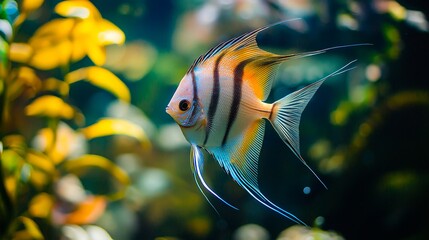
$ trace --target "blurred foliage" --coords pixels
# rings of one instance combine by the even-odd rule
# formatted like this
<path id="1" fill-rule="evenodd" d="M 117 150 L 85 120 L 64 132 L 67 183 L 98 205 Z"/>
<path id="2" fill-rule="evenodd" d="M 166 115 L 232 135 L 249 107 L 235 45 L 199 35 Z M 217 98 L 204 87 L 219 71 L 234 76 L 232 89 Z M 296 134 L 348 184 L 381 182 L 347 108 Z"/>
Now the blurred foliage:
<path id="1" fill-rule="evenodd" d="M 109 159 L 99 155 L 87 153 L 87 141 L 113 135 L 127 136 L 135 139 L 148 149 L 150 143 L 142 127 L 125 119 L 115 118 L 102 118 L 90 125 L 85 125 L 85 116 L 78 107 L 72 105 L 73 100 L 69 95 L 77 81 L 86 80 L 91 84 L 110 93 L 126 104 L 130 104 L 130 90 L 115 74 L 100 66 L 106 62 L 106 46 L 114 44 L 123 44 L 126 36 L 117 26 L 102 17 L 97 8 L 90 1 L 63 1 L 56 4 L 53 10 L 58 16 L 38 26 L 36 31 L 27 39 L 19 39 L 21 26 L 41 7 L 44 1 L 26 0 L 18 1 L 6 0 L 1 2 L 1 70 L 0 74 L 1 90 L 0 114 L 1 128 L 0 212 L 0 239 L 56 239 L 60 237 L 55 229 L 70 225 L 86 225 L 94 223 L 104 212 L 108 203 L 123 198 L 131 180 L 126 172 Z M 84 188 L 80 179 L 89 174 L 94 174 L 92 168 L 101 170 L 115 186 L 103 193 L 92 193 Z M 77 68 L 75 63 L 82 61 L 87 57 L 97 66 L 88 66 Z M 98 237 L 110 235 L 104 231 L 96 230 Z M 72 227 L 63 228 L 63 234 L 70 234 Z M 89 233 L 96 226 L 92 226 L 85 230 Z"/>
<path id="2" fill-rule="evenodd" d="M 2 0 L 0 10 L 0 111 L 1 115 L 0 236 L 4 238 L 29 239 L 251 239 L 428 239 L 429 168 L 427 145 L 429 133 L 429 83 L 426 79 L 429 35 L 428 10 L 422 1 L 368 0 L 364 1 L 258 0 L 200 0 L 166 1 L 38 0 Z M 356 69 L 326 81 L 305 110 L 300 124 L 302 155 L 328 185 L 328 192 L 294 158 L 272 129 L 267 127 L 260 162 L 259 182 L 262 190 L 269 198 L 308 223 L 313 222 L 310 227 L 297 226 L 258 205 L 225 174 L 214 161 L 207 161 L 205 176 L 216 191 L 241 210 L 234 211 L 213 200 L 220 217 L 197 191 L 189 167 L 189 146 L 176 124 L 165 114 L 165 107 L 182 76 L 197 57 L 218 43 L 267 24 L 293 18 L 301 18 L 263 32 L 257 38 L 261 46 L 279 53 L 301 52 L 354 43 L 372 43 L 372 46 L 335 50 L 319 56 L 288 62 L 281 65 L 269 101 L 277 100 L 297 88 L 325 76 L 351 60 L 357 59 Z"/>

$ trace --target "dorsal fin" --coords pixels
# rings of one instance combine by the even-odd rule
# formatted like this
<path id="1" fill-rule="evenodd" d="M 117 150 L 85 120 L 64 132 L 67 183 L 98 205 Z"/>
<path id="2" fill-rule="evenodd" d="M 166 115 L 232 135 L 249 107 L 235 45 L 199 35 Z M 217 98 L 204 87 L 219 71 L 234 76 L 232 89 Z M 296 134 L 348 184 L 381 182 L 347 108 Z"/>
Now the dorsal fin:
<path id="1" fill-rule="evenodd" d="M 252 61 L 246 69 L 243 76 L 245 81 L 249 82 L 257 97 L 263 100 L 267 98 L 271 87 L 273 66 L 280 62 L 278 59 L 285 59 L 287 56 L 276 55 L 259 48 L 255 37 L 262 31 L 276 25 L 286 22 L 286 20 L 263 27 L 254 30 L 219 44 L 208 51 L 196 59 L 189 69 L 188 73 L 194 70 L 197 66 L 201 66 L 213 59 L 219 56 L 222 56 L 222 61 L 219 67 L 220 71 L 227 69 L 234 69 L 240 62 L 251 59 Z M 288 20 L 289 22 L 296 19 Z"/>
<path id="2" fill-rule="evenodd" d="M 274 25 L 276 25 L 281 23 L 283 22 L 279 22 L 268 26 L 262 27 L 252 31 L 226 41 L 220 43 L 214 47 L 210 49 L 204 54 L 198 57 L 193 63 L 189 69 L 188 72 L 192 71 L 196 66 L 203 63 L 208 59 L 215 56 L 216 55 L 221 52 L 227 50 L 236 44 L 242 42 L 247 39 L 249 38 L 253 38 L 254 40 L 255 45 L 256 43 L 256 37 L 258 33 Z"/>
<path id="3" fill-rule="evenodd" d="M 260 32 L 276 25 L 291 21 L 298 20 L 296 19 L 292 19 L 279 22 L 263 27 L 254 30 L 227 41 L 223 42 L 212 48 L 207 52 L 196 59 L 189 69 L 188 73 L 192 71 L 198 66 L 206 67 L 205 64 L 214 64 L 215 61 L 210 61 L 217 58 L 217 57 L 222 58 L 218 70 L 224 74 L 232 74 L 231 70 L 235 69 L 238 65 L 244 61 L 248 61 L 243 72 L 243 80 L 253 89 L 255 96 L 263 101 L 265 101 L 269 95 L 274 77 L 275 67 L 282 62 L 292 58 L 298 58 L 316 55 L 323 53 L 329 50 L 357 46 L 368 45 L 370 44 L 358 44 L 338 46 L 323 49 L 314 51 L 284 55 L 280 55 L 265 51 L 258 47 L 256 37 Z M 207 66 L 210 70 L 211 66 Z"/>
<path id="4" fill-rule="evenodd" d="M 249 61 L 244 71 L 243 78 L 251 87 L 258 98 L 265 101 L 268 96 L 271 88 L 274 72 L 274 67 L 278 64 L 285 60 L 295 56 L 307 56 L 322 53 L 319 51 L 303 54 L 277 55 L 263 50 L 259 48 L 256 39 L 258 33 L 271 27 L 277 25 L 290 21 L 297 20 L 295 19 L 288 20 L 279 22 L 263 27 L 254 30 L 219 44 L 207 52 L 196 59 L 189 69 L 188 73 L 194 70 L 198 66 L 204 66 L 204 64 L 211 64 L 213 59 L 222 55 L 222 60 L 219 66 L 220 71 L 229 72 L 243 61 Z"/>

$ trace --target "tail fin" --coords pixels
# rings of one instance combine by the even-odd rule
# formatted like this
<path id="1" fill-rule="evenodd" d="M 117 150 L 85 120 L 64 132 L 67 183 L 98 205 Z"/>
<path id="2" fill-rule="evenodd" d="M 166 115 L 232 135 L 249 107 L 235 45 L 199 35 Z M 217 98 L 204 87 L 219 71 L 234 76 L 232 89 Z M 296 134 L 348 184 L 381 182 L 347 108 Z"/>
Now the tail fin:
<path id="1" fill-rule="evenodd" d="M 281 138 L 292 151 L 301 161 L 314 175 L 319 180 L 323 186 L 327 189 L 326 185 L 323 182 L 304 160 L 300 154 L 299 141 L 299 125 L 302 113 L 310 100 L 318 89 L 327 78 L 343 73 L 352 69 L 347 67 L 357 60 L 354 60 L 332 73 L 317 81 L 282 98 L 274 103 L 269 119 L 275 129 Z"/>

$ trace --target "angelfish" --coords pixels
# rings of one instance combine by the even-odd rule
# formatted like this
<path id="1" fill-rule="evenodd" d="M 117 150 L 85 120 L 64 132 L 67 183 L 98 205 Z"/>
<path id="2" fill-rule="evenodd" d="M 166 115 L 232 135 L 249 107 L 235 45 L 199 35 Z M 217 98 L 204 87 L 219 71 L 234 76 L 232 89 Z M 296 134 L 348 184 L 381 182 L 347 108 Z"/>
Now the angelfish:
<path id="1" fill-rule="evenodd" d="M 260 191 L 257 180 L 258 174 L 258 161 L 263 141 L 266 120 L 270 122 L 282 140 L 323 185 L 327 187 L 301 157 L 299 146 L 299 124 L 301 115 L 308 102 L 326 79 L 349 70 L 347 68 L 353 61 L 327 76 L 292 93 L 272 103 L 265 102 L 271 90 L 276 68 L 281 63 L 290 59 L 320 54 L 328 50 L 356 45 L 339 46 L 310 52 L 284 55 L 279 55 L 260 49 L 255 38 L 260 32 L 274 25 L 265 26 L 222 43 L 218 45 L 196 59 L 180 82 L 178 87 L 166 108 L 166 112 L 171 116 L 180 127 L 186 139 L 191 145 L 191 166 L 196 183 L 206 199 L 210 202 L 200 187 L 199 182 L 203 185 L 205 189 L 230 207 L 237 209 L 214 192 L 207 184 L 203 178 L 204 155 L 202 149 L 210 153 L 230 176 L 256 200 L 267 207 L 297 223 L 306 224 L 291 213 L 274 204 Z"/>

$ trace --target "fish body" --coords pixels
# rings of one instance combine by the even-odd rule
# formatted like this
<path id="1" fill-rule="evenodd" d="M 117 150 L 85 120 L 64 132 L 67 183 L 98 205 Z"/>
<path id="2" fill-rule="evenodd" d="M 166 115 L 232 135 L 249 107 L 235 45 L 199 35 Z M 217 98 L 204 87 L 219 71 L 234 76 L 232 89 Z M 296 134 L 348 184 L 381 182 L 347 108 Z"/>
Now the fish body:
<path id="1" fill-rule="evenodd" d="M 271 202 L 259 189 L 257 178 L 258 174 L 258 163 L 264 135 L 265 123 L 270 122 L 283 141 L 316 177 L 320 180 L 300 155 L 299 146 L 299 123 L 302 112 L 309 101 L 325 79 L 348 70 L 346 68 L 350 63 L 325 77 L 273 103 L 265 102 L 270 92 L 276 68 L 279 64 L 290 59 L 315 55 L 337 47 L 310 52 L 285 55 L 279 55 L 260 49 L 257 44 L 256 37 L 258 33 L 270 27 L 266 26 L 224 42 L 211 49 L 205 54 L 196 59 L 181 81 L 166 109 L 167 113 L 173 118 L 180 127 L 186 139 L 191 145 L 191 165 L 197 185 L 203 193 L 199 183 L 207 190 L 226 204 L 235 208 L 215 193 L 206 183 L 203 178 L 204 156 L 202 150 L 209 152 L 235 181 L 260 203 L 297 223 L 306 224 L 297 217 Z"/>

